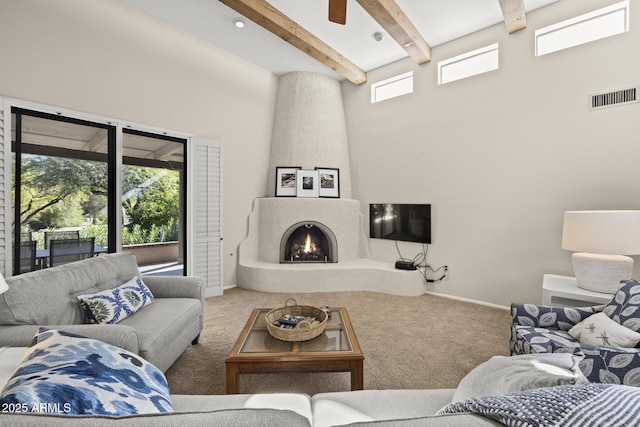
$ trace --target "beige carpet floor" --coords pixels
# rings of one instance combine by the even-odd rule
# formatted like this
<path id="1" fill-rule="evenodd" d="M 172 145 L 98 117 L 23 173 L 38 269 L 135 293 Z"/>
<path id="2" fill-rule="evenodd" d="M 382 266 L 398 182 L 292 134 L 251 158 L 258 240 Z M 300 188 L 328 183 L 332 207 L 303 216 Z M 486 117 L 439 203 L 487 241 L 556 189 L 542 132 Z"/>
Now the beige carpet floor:
<path id="1" fill-rule="evenodd" d="M 364 389 L 455 388 L 460 380 L 474 367 L 493 356 L 508 354 L 510 316 L 509 311 L 430 295 L 412 297 L 398 296 L 371 292 L 297 293 L 299 294 L 266 293 L 234 288 L 225 291 L 223 296 L 206 299 L 205 325 L 198 344 L 189 348 L 166 373 L 171 392 L 175 394 L 225 394 L 225 361 L 253 308 L 272 308 L 284 306 L 287 298 L 294 297 L 298 304 L 320 306 L 343 306 L 347 308 L 364 355 Z M 348 373 L 281 373 L 277 374 L 244 374 L 240 376 L 240 393 L 289 392 L 315 393 L 350 390 L 350 377 Z"/>

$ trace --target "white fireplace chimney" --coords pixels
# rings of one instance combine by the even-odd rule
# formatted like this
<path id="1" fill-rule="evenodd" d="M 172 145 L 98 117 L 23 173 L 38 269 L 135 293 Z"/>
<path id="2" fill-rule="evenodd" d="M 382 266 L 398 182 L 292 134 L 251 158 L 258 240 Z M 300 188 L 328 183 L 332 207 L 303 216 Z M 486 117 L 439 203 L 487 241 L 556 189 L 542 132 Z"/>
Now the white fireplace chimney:
<path id="1" fill-rule="evenodd" d="M 340 82 L 323 74 L 307 72 L 296 72 L 285 75 L 280 78 L 276 103 L 269 168 L 268 197 L 273 197 L 275 193 L 275 177 L 276 167 L 298 166 L 304 169 L 325 168 L 338 168 L 340 180 L 340 197 L 350 199 L 352 195 L 345 117 Z"/>
<path id="2" fill-rule="evenodd" d="M 255 198 L 252 212 L 249 216 L 247 237 L 239 244 L 238 253 L 237 285 L 243 288 L 269 292 L 324 292 L 366 290 L 402 295 L 422 295 L 426 287 L 422 276 L 414 272 L 396 270 L 391 263 L 371 260 L 359 201 L 352 199 L 352 193 L 345 119 L 340 83 L 332 78 L 321 74 L 305 72 L 297 72 L 280 77 L 275 113 L 270 157 L 267 196 Z M 340 198 L 275 197 L 276 167 L 339 168 Z M 309 224 L 328 229 L 335 242 L 336 262 L 318 263 L 287 263 L 281 260 L 282 239 L 291 227 L 302 223 Z"/>

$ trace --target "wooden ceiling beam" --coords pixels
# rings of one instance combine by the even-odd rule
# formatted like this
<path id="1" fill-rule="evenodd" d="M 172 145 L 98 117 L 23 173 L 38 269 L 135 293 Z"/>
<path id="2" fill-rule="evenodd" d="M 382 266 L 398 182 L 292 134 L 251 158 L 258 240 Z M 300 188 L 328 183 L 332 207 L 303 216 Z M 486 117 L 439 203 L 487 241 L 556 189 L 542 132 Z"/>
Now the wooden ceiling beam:
<path id="1" fill-rule="evenodd" d="M 355 84 L 359 85 L 367 81 L 366 72 L 361 69 L 314 35 L 264 0 L 218 0 L 221 2 L 284 40 L 333 70 Z"/>
<path id="2" fill-rule="evenodd" d="M 524 4 L 524 0 L 498 0 L 504 17 L 506 28 L 509 34 L 526 28 L 526 14 Z"/>
<path id="3" fill-rule="evenodd" d="M 383 28 L 414 60 L 417 64 L 422 64 L 431 60 L 431 48 L 410 20 L 394 0 L 356 0 Z"/>

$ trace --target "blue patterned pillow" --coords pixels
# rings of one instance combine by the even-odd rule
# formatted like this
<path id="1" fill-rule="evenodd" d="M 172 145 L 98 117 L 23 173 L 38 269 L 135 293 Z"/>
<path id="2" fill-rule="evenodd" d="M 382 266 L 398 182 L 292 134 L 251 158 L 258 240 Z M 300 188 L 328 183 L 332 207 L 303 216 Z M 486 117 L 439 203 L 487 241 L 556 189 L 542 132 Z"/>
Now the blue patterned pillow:
<path id="1" fill-rule="evenodd" d="M 640 283 L 634 280 L 627 280 L 622 282 L 621 286 L 611 301 L 606 306 L 603 311 L 608 317 L 620 324 L 636 332 L 640 332 Z"/>
<path id="2" fill-rule="evenodd" d="M 89 295 L 79 295 L 77 297 L 88 318 L 91 323 L 104 323 L 113 324 L 129 316 L 153 301 L 154 297 L 149 289 L 143 282 L 140 277 L 135 277 L 124 284 L 115 288 Z"/>
<path id="3" fill-rule="evenodd" d="M 132 414 L 173 412 L 168 386 L 164 374 L 153 365 L 133 353 L 99 341 L 55 330 L 40 328 L 31 347 L 27 351 L 23 360 L 0 394 L 0 404 L 2 408 L 15 408 L 15 412 L 40 412 L 77 415 L 82 414 L 119 416 Z"/>

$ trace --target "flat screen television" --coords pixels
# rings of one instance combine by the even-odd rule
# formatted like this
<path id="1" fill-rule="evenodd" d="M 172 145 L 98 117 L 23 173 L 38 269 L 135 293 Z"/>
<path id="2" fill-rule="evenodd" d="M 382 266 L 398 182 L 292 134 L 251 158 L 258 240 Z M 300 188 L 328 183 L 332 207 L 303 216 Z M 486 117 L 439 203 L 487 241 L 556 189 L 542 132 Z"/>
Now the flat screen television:
<path id="1" fill-rule="evenodd" d="M 376 204 L 370 204 L 370 238 L 423 243 L 431 244 L 431 204 L 407 204 L 385 203 L 378 203 Z"/>

